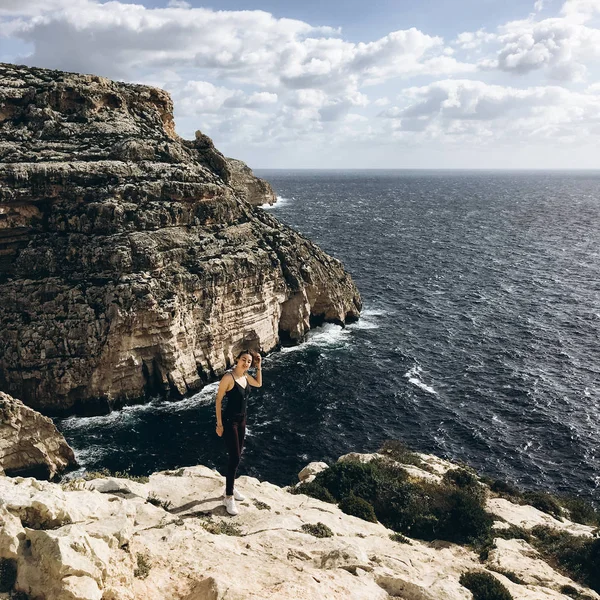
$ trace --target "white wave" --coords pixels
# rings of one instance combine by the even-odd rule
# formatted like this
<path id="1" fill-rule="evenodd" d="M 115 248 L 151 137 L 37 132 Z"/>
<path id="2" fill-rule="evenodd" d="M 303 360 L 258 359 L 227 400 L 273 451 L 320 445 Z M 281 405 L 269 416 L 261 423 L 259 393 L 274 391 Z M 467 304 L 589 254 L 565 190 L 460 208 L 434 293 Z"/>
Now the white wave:
<path id="1" fill-rule="evenodd" d="M 291 202 L 293 199 L 288 198 L 281 196 L 277 196 L 276 203 L 272 205 L 267 203 L 260 205 L 260 208 L 267 210 L 284 206 Z"/>
<path id="2" fill-rule="evenodd" d="M 171 401 L 155 398 L 144 404 L 127 405 L 117 410 L 111 411 L 109 414 L 85 417 L 73 415 L 63 420 L 60 426 L 60 430 L 76 430 L 99 426 L 112 426 L 121 421 L 128 426 L 139 420 L 138 415 L 149 412 L 155 413 L 160 412 L 166 412 L 170 413 L 186 411 L 190 409 L 209 404 L 214 401 L 218 387 L 219 380 L 206 385 L 197 393 L 187 398 Z"/>
<path id="3" fill-rule="evenodd" d="M 346 339 L 349 334 L 348 327 L 344 328 L 339 325 L 331 323 L 326 323 L 308 331 L 304 340 L 301 344 L 289 347 L 282 347 L 280 351 L 283 354 L 300 351 L 304 349 L 308 346 L 318 346 L 323 348 L 327 348 L 343 346 L 347 343 Z"/>
<path id="4" fill-rule="evenodd" d="M 416 365 L 403 375 L 409 382 L 423 390 L 431 394 L 437 395 L 437 391 L 432 387 L 427 385 L 421 380 L 421 376 L 422 370 L 420 366 Z"/>
<path id="5" fill-rule="evenodd" d="M 381 318 L 389 316 L 389 312 L 381 309 L 368 308 L 370 309 L 365 309 L 361 312 L 359 320 L 353 323 L 348 324 L 347 328 L 351 330 L 365 330 L 378 329 L 380 325 L 377 321 Z"/>
<path id="6" fill-rule="evenodd" d="M 92 445 L 87 445 L 83 448 L 79 448 L 73 447 L 74 454 L 77 462 L 79 465 L 83 465 L 98 462 L 102 462 L 102 459 L 116 450 L 110 446 Z M 76 473 L 84 472 L 88 470 L 84 465 L 83 467 L 77 470 Z"/>

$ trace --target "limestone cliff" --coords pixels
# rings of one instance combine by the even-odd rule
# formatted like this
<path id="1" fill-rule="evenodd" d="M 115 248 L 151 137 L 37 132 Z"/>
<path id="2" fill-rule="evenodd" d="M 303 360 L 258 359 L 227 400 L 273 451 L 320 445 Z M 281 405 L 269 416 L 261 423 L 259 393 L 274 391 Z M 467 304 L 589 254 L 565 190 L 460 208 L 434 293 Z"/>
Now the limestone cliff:
<path id="1" fill-rule="evenodd" d="M 224 371 L 239 348 L 248 344 L 267 353 L 284 340 L 300 341 L 311 325 L 325 320 L 342 324 L 359 316 L 361 301 L 358 291 L 340 261 L 324 253 L 319 247 L 256 206 L 274 200 L 273 191 L 241 162 L 225 158 L 200 131 L 192 142 L 175 134 L 171 99 L 165 91 L 144 86 L 119 83 L 95 76 L 0 64 L 0 327 L 0 388 L 47 414 L 68 411 L 95 413 L 160 392 L 176 397 L 195 391 Z"/>
<path id="2" fill-rule="evenodd" d="M 64 469 L 76 463 L 73 451 L 50 419 L 25 406 L 22 402 L 0 391 L 0 474 L 3 470 L 7 474 L 31 474 L 41 478 L 51 478 Z"/>
<path id="3" fill-rule="evenodd" d="M 513 600 L 564 600 L 567 588 L 573 597 L 599 600 L 599 594 L 573 581 L 545 561 L 522 536 L 498 536 L 487 557 L 482 558 L 472 548 L 438 540 L 430 542 L 409 538 L 391 539 L 394 532 L 378 522 L 369 522 L 342 512 L 338 506 L 302 494 L 294 495 L 276 486 L 251 477 L 240 477 L 235 484 L 247 499 L 240 504 L 240 514 L 231 518 L 220 503 L 225 479 L 209 468 L 198 466 L 152 474 L 145 484 L 115 477 L 57 484 L 26 478 L 0 477 L 0 566 L 3 587 L 0 591 L 36 600 L 74 599 L 79 600 L 354 600 L 468 600 L 474 596 L 460 583 L 461 573 L 481 570 L 503 584 L 509 591 Z M 527 530 L 539 523 L 589 540 L 593 528 L 556 519 L 533 508 L 490 497 L 487 509 L 496 515 L 498 529 L 513 526 Z M 407 465 L 412 477 L 434 478 L 457 466 L 432 456 L 420 455 L 428 471 Z M 339 458 L 369 461 L 374 455 L 353 455 Z M 328 466 L 316 464 L 301 473 L 302 477 Z"/>

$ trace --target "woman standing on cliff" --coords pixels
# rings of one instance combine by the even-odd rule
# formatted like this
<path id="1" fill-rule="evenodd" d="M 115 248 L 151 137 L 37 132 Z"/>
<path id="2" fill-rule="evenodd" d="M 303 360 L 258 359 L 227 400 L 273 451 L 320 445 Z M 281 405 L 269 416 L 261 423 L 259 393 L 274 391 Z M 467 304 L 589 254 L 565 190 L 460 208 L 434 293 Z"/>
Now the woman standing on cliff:
<path id="1" fill-rule="evenodd" d="M 259 353 L 249 350 L 242 350 L 237 356 L 235 366 L 223 376 L 219 384 L 216 399 L 216 417 L 217 421 L 216 432 L 218 436 L 223 436 L 229 456 L 226 480 L 224 503 L 228 513 L 234 515 L 239 513 L 234 500 L 245 500 L 244 496 L 234 488 L 234 481 L 241 455 L 245 436 L 247 401 L 250 386 L 257 387 L 262 387 L 261 358 Z M 251 376 L 247 372 L 253 364 L 256 368 L 256 377 Z M 227 399 L 225 409 L 221 409 L 223 397 Z"/>

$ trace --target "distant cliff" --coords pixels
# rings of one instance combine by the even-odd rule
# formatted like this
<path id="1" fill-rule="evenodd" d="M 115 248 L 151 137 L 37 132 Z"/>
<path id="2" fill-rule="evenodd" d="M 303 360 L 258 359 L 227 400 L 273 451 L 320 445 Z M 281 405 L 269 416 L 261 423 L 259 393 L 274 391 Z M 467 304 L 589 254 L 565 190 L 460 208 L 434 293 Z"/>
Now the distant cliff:
<path id="1" fill-rule="evenodd" d="M 284 340 L 300 340 L 312 324 L 327 321 L 343 324 L 360 316 L 360 294 L 340 261 L 325 254 L 319 247 L 256 206 L 275 201 L 270 184 L 255 177 L 242 162 L 224 157 L 200 131 L 192 142 L 175 134 L 171 99 L 164 90 L 115 82 L 100 77 L 0 64 L 0 367 L 0 388 L 43 412 L 100 412 L 160 391 L 176 398 L 198 389 L 224 371 L 238 349 L 249 344 L 266 353 Z"/>

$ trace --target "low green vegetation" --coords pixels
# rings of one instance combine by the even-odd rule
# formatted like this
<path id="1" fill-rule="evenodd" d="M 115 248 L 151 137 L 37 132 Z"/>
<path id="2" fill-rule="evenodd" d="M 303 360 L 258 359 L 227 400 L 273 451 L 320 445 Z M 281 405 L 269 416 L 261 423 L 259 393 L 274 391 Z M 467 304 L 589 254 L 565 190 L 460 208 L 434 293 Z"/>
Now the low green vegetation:
<path id="1" fill-rule="evenodd" d="M 477 476 L 472 471 L 462 468 L 454 469 L 449 470 L 444 474 L 443 479 L 445 483 L 453 484 L 461 488 L 466 488 L 476 486 L 478 482 Z"/>
<path id="2" fill-rule="evenodd" d="M 134 576 L 141 579 L 145 579 L 149 574 L 151 567 L 149 560 L 149 556 L 145 553 L 137 553 L 136 558 L 137 566 L 134 570 Z"/>
<path id="3" fill-rule="evenodd" d="M 257 509 L 262 510 L 271 510 L 271 506 L 266 503 L 261 501 L 257 499 L 253 499 L 253 503 Z"/>
<path id="4" fill-rule="evenodd" d="M 481 478 L 484 482 L 488 484 L 492 492 L 514 503 L 531 505 L 540 510 L 560 520 L 565 517 L 574 522 L 595 527 L 600 526 L 600 511 L 590 502 L 578 497 L 555 495 L 541 490 L 525 491 L 521 490 L 513 484 L 506 481 Z"/>
<path id="5" fill-rule="evenodd" d="M 411 540 L 402 534 L 398 533 L 393 533 L 395 534 L 390 534 L 389 536 L 391 540 L 400 543 L 411 545 Z"/>
<path id="6" fill-rule="evenodd" d="M 314 482 L 302 483 L 296 487 L 292 487 L 289 489 L 289 493 L 296 494 L 304 494 L 325 502 L 335 503 L 335 499 L 329 491 L 321 485 L 317 484 Z"/>
<path id="7" fill-rule="evenodd" d="M 411 479 L 405 469 L 385 459 L 378 459 L 367 463 L 352 461 L 339 462 L 316 475 L 313 484 L 327 490 L 335 500 L 346 505 L 348 497 L 353 496 L 361 499 L 372 507 L 375 516 L 381 523 L 397 532 L 426 540 L 441 539 L 459 543 L 463 543 L 487 536 L 494 519 L 485 511 L 485 496 L 483 488 L 469 477 L 459 476 L 460 483 L 465 487 L 460 487 L 453 481 L 445 481 L 439 484 L 419 479 Z"/>
<path id="8" fill-rule="evenodd" d="M 425 464 L 418 454 L 411 450 L 402 442 L 398 440 L 385 440 L 382 446 L 378 451 L 378 453 L 382 454 L 393 460 L 403 464 L 407 464 L 416 466 L 425 470 L 429 470 L 429 466 Z"/>
<path id="9" fill-rule="evenodd" d="M 102 468 L 95 471 L 86 471 L 79 477 L 61 482 L 62 489 L 78 489 L 78 486 L 83 482 L 96 479 L 113 478 L 118 478 L 127 479 L 139 483 L 149 483 L 149 477 L 145 476 L 137 476 L 133 475 L 128 471 L 118 471 L 112 472 L 106 468 Z"/>
<path id="10" fill-rule="evenodd" d="M 505 570 L 497 567 L 489 566 L 487 568 L 490 570 L 500 574 L 504 576 L 514 583 L 521 585 L 525 585 L 525 581 L 520 578 L 517 574 L 512 571 Z"/>
<path id="11" fill-rule="evenodd" d="M 235 524 L 228 521 L 220 520 L 213 520 L 212 516 L 208 515 L 209 516 L 202 516 L 202 527 L 211 534 L 219 535 L 242 536 L 242 533 L 239 527 Z"/>
<path id="12" fill-rule="evenodd" d="M 473 600 L 513 600 L 513 597 L 505 586 L 499 580 L 489 573 L 482 571 L 471 571 L 460 575 L 459 583 L 471 591 L 473 595 Z"/>
<path id="13" fill-rule="evenodd" d="M 301 527 L 302 531 L 313 536 L 318 538 L 333 537 L 333 533 L 331 529 L 326 525 L 321 522 L 317 522 L 316 524 L 303 524 Z"/>
<path id="14" fill-rule="evenodd" d="M 369 522 L 378 522 L 372 505 L 365 500 L 352 494 L 342 499 L 339 504 L 339 508 L 345 513 L 362 519 Z"/>
<path id="15" fill-rule="evenodd" d="M 543 526 L 536 526 L 531 531 L 532 535 L 531 543 L 544 557 L 547 561 L 556 566 L 571 578 L 583 584 L 600 593 L 600 537 L 593 538 L 573 535 L 566 532 Z"/>
<path id="16" fill-rule="evenodd" d="M 560 589 L 560 593 L 567 596 L 574 598 L 578 600 L 594 600 L 590 595 L 583 593 L 579 592 L 579 590 L 574 587 L 570 585 L 563 585 Z"/>
<path id="17" fill-rule="evenodd" d="M 562 509 L 556 497 L 549 493 L 537 490 L 539 491 L 527 491 L 522 493 L 521 499 L 526 504 L 533 506 L 539 510 L 553 516 L 559 520 L 562 520 Z"/>
<path id="18" fill-rule="evenodd" d="M 163 508 L 165 511 L 169 511 L 172 506 L 172 501 L 164 500 L 158 497 L 154 492 L 150 492 L 147 498 L 147 502 L 159 507 Z"/>

